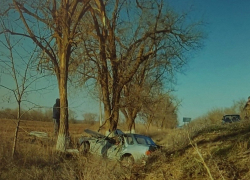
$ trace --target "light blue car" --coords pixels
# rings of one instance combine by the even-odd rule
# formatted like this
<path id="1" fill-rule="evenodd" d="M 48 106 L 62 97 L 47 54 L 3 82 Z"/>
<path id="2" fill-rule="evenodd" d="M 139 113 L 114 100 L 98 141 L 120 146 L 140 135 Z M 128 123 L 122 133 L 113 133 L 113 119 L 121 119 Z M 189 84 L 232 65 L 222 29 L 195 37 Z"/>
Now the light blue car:
<path id="1" fill-rule="evenodd" d="M 119 160 L 123 165 L 128 167 L 135 163 L 145 163 L 148 156 L 153 152 L 159 148 L 150 137 L 144 135 L 128 133 L 124 133 L 119 130 L 114 131 L 115 136 L 111 138 L 103 135 L 99 133 L 86 129 L 85 132 L 91 136 L 89 137 L 84 137 L 84 136 L 79 139 L 79 152 L 82 153 L 88 153 L 88 152 L 112 159 Z"/>

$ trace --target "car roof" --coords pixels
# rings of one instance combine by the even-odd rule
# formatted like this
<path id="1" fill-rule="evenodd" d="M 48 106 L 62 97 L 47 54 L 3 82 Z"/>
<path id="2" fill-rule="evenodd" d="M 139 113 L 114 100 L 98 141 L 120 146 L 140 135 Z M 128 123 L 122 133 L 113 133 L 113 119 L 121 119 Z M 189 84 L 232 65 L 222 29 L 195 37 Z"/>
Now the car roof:
<path id="1" fill-rule="evenodd" d="M 147 137 L 152 138 L 146 135 L 133 133 L 123 133 L 126 135 L 141 136 Z"/>
<path id="2" fill-rule="evenodd" d="M 229 114 L 227 115 L 223 115 L 226 116 L 241 116 L 238 114 Z"/>

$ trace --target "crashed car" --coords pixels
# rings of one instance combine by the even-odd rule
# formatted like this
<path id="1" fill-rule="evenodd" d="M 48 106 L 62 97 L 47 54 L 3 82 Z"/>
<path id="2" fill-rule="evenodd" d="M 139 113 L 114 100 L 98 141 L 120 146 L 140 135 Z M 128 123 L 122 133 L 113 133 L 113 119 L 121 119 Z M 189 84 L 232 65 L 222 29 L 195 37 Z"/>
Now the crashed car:
<path id="1" fill-rule="evenodd" d="M 224 124 L 225 123 L 230 123 L 240 121 L 241 119 L 240 115 L 236 114 L 232 114 L 230 115 L 224 115 L 222 119 L 222 123 Z"/>
<path id="2" fill-rule="evenodd" d="M 79 140 L 79 153 L 86 153 L 91 152 L 89 153 L 95 154 L 111 159 L 119 160 L 123 165 L 128 167 L 132 165 L 136 162 L 145 164 L 147 158 L 150 154 L 158 149 L 158 147 L 150 137 L 144 135 L 129 133 L 124 133 L 119 130 L 114 131 L 115 136 L 111 137 L 105 136 L 99 133 L 87 129 L 84 131 L 90 135 L 90 137 L 86 137 L 82 136 Z"/>

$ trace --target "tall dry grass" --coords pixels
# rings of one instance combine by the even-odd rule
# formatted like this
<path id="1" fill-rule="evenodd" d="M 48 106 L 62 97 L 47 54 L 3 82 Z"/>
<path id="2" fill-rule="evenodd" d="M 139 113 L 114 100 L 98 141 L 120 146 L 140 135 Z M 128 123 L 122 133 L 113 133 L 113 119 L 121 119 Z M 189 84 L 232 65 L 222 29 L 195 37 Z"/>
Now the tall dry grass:
<path id="1" fill-rule="evenodd" d="M 58 154 L 55 149 L 56 138 L 52 136 L 53 128 L 52 123 L 22 121 L 17 146 L 17 154 L 13 160 L 11 157 L 11 152 L 15 125 L 13 122 L 1 121 L 0 130 L 0 179 L 25 179 L 29 180 L 38 179 L 44 179 L 48 180 L 57 179 L 70 179 L 85 180 L 100 179 L 104 180 L 113 179 L 123 180 L 128 179 L 161 179 L 210 179 L 208 171 L 214 179 L 246 179 L 250 178 L 250 167 L 247 162 L 250 162 L 249 156 L 250 121 L 242 121 L 238 123 L 228 124 L 223 125 L 219 123 L 217 124 L 205 119 L 199 119 L 181 128 L 161 130 L 155 127 L 151 127 L 148 131 L 143 125 L 136 125 L 137 132 L 151 136 L 158 144 L 162 146 L 162 150 L 156 152 L 150 156 L 146 165 L 142 166 L 136 165 L 130 169 L 124 169 L 118 161 L 112 161 L 91 155 L 81 156 L 77 154 Z M 75 148 L 79 136 L 85 132 L 82 131 L 86 128 L 94 130 L 98 130 L 98 124 L 70 124 L 70 131 L 72 142 L 71 147 Z M 28 132 L 34 130 L 47 132 L 50 137 L 45 139 L 37 138 L 28 135 Z M 195 150 L 190 143 L 193 143 Z M 118 128 L 123 129 L 122 125 Z"/>
<path id="2" fill-rule="evenodd" d="M 143 176 L 144 173 L 138 175 L 139 167 L 135 167 L 132 169 L 126 169 L 120 165 L 120 162 L 101 158 L 91 155 L 81 156 L 83 155 L 69 153 L 63 154 L 59 154 L 55 151 L 56 137 L 53 136 L 53 124 L 49 123 L 29 121 L 21 121 L 20 126 L 20 130 L 17 143 L 16 155 L 12 158 L 11 153 L 13 142 L 15 126 L 15 120 L 1 120 L 0 133 L 0 179 L 7 180 L 11 179 L 22 180 L 35 180 L 40 179 L 53 180 L 57 179 L 64 180 L 90 180 L 94 179 L 98 180 L 123 179 L 132 179 L 136 177 Z M 70 148 L 77 148 L 78 137 L 85 132 L 82 131 L 86 128 L 96 130 L 99 125 L 71 124 L 70 127 L 71 140 L 72 140 Z M 29 132 L 34 130 L 39 131 L 43 131 L 48 133 L 48 138 L 40 138 L 29 135 Z"/>
<path id="3" fill-rule="evenodd" d="M 26 139 L 25 142 L 19 140 L 17 151 L 18 152 L 12 160 L 11 154 L 11 150 L 12 146 L 11 142 L 6 142 L 1 137 L 1 141 L 0 150 L 0 179 L 32 180 L 39 179 L 53 180 L 57 179 L 68 180 L 75 179 L 80 180 L 101 179 L 99 180 L 120 179 L 126 179 L 130 178 L 134 174 L 130 170 L 126 170 L 122 167 L 118 161 L 113 161 L 89 155 L 90 156 L 81 156 L 77 154 L 58 154 L 55 150 L 53 144 L 55 139 L 46 139 L 42 140 L 30 139 Z"/>

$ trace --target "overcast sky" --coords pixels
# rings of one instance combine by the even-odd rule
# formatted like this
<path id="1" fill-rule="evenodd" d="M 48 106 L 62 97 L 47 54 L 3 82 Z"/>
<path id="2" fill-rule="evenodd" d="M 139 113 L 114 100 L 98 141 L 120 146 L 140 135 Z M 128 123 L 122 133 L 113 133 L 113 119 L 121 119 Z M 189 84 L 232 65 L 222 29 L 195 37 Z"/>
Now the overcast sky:
<path id="1" fill-rule="evenodd" d="M 232 106 L 234 102 L 243 99 L 247 99 L 250 94 L 250 31 L 250 0 L 173 0 L 170 4 L 175 8 L 185 11 L 187 7 L 192 7 L 195 18 L 202 19 L 206 22 L 205 29 L 207 37 L 204 41 L 204 47 L 193 55 L 189 62 L 184 74 L 178 74 L 174 95 L 183 102 L 178 114 L 180 122 L 183 117 L 190 117 L 193 119 L 202 115 L 215 108 L 222 108 Z M 85 93 L 73 92 L 69 91 L 69 105 L 72 110 L 76 111 L 78 115 L 78 119 L 82 119 L 82 114 L 89 112 L 98 113 L 99 102 L 92 99 L 85 89 Z M 54 90 L 47 93 L 43 93 L 35 96 L 31 99 L 42 106 L 49 108 L 55 103 L 55 99 L 59 97 L 57 87 L 55 84 Z M 15 102 L 3 102 L 1 98 L 1 103 L 0 108 L 12 107 L 16 106 Z M 0 87 L 0 95 L 3 96 L 5 90 Z M 57 83 L 55 77 L 51 77 L 51 82 Z M 0 84 L 4 82 L 1 78 Z"/>

